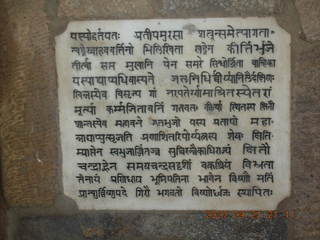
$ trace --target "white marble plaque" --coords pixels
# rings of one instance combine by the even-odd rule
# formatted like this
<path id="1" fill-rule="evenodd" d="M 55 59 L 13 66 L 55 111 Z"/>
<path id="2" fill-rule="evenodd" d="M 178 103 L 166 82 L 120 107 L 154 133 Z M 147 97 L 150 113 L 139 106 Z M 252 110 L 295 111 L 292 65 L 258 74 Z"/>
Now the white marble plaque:
<path id="1" fill-rule="evenodd" d="M 60 131 L 61 140 L 63 184 L 64 194 L 73 199 L 81 209 L 150 210 L 275 210 L 278 203 L 290 194 L 290 35 L 277 24 L 274 18 L 208 18 L 204 19 L 181 19 L 90 21 L 71 22 L 64 33 L 56 37 L 56 58 L 58 77 Z"/>

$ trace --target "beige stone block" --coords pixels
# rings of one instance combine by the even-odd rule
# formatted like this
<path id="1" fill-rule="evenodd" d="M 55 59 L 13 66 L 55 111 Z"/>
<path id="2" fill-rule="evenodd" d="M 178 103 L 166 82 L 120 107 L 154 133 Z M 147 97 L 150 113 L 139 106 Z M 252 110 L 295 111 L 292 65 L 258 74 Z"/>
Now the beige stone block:
<path id="1" fill-rule="evenodd" d="M 320 1 L 318 0 L 296 0 L 295 3 L 300 19 L 304 33 L 307 39 L 312 41 L 319 40 L 320 40 Z"/>
<path id="2" fill-rule="evenodd" d="M 2 80 L 1 85 L 2 89 L 1 102 L 1 154 L 4 197 L 10 207 L 25 206 L 49 205 L 53 204 L 54 199 L 57 188 L 57 173 L 56 164 L 58 160 L 56 108 L 56 88 L 54 58 L 54 53 L 49 43 L 49 32 L 47 24 L 48 20 L 43 10 L 44 4 L 42 0 L 35 0 L 31 1 L 8 1 L 2 5 L 5 17 L 1 38 L 1 76 Z"/>
<path id="3" fill-rule="evenodd" d="M 62 0 L 59 5 L 58 14 L 59 17 L 70 17 L 78 19 L 79 18 L 92 18 L 96 19 L 103 18 L 105 19 L 110 18 L 134 18 L 132 17 L 147 18 L 152 17 L 153 12 L 152 5 L 151 6 L 152 1 L 144 0 L 111 0 L 107 1 L 93 0 Z"/>
<path id="4" fill-rule="evenodd" d="M 308 239 L 319 239 L 320 233 L 319 228 L 320 210 L 319 206 L 320 198 L 320 189 L 319 185 L 320 179 L 319 175 L 320 169 L 319 161 L 320 157 L 320 152 L 319 148 L 320 142 L 320 129 L 319 125 L 320 113 L 319 103 L 320 99 L 319 94 L 319 90 L 320 65 L 318 60 L 320 56 L 320 51 L 318 45 L 314 45 L 309 47 L 305 46 L 299 50 L 294 64 L 292 96 L 292 143 L 291 147 L 292 157 L 292 181 L 293 187 L 292 196 L 285 203 L 284 208 L 288 210 L 293 214 L 290 218 L 289 225 L 291 239 L 297 240 Z"/>

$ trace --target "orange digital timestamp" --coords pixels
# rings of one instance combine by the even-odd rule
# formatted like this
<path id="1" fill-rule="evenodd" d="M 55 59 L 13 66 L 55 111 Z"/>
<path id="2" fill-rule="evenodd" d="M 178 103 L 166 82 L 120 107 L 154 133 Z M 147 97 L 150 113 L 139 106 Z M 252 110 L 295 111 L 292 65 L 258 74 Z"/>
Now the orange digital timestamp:
<path id="1" fill-rule="evenodd" d="M 297 217 L 297 211 L 295 210 L 290 210 L 280 211 L 276 210 L 264 211 L 228 211 L 224 210 L 220 211 L 216 210 L 207 210 L 206 209 L 204 218 L 207 219 L 224 219 L 228 218 L 239 219 L 249 218 L 254 219 L 262 218 L 266 219 L 285 218 L 293 218 Z"/>

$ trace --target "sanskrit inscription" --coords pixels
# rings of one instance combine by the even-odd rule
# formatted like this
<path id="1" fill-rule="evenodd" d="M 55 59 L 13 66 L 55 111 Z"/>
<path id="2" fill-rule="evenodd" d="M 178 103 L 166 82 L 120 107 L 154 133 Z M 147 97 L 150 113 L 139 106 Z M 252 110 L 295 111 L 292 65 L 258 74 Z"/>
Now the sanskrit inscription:
<path id="1" fill-rule="evenodd" d="M 87 21 L 71 22 L 64 33 L 56 38 L 56 58 L 58 77 L 59 109 L 63 186 L 65 195 L 75 200 L 80 209 L 151 210 L 202 210 L 206 209 L 227 210 L 274 210 L 280 201 L 290 195 L 290 36 L 271 18 L 209 18 L 202 19 L 123 20 L 113 21 Z"/>

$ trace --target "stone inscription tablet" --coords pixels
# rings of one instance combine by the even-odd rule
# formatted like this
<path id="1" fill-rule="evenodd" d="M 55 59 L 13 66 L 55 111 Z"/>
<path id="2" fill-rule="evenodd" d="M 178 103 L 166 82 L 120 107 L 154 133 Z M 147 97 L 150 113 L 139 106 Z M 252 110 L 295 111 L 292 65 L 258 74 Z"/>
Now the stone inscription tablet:
<path id="1" fill-rule="evenodd" d="M 62 156 L 62 170 L 64 194 L 76 201 L 80 209 L 155 210 L 268 210 L 275 209 L 278 203 L 290 194 L 290 36 L 271 18 L 227 18 L 211 19 L 198 19 L 124 20 L 118 21 L 82 21 L 69 23 L 66 31 L 56 38 L 56 57 L 58 77 L 60 131 Z"/>

